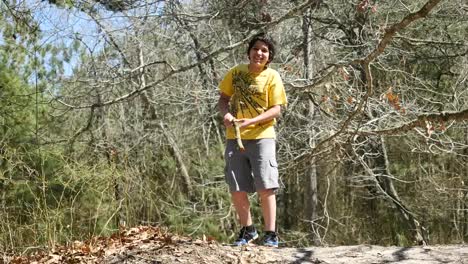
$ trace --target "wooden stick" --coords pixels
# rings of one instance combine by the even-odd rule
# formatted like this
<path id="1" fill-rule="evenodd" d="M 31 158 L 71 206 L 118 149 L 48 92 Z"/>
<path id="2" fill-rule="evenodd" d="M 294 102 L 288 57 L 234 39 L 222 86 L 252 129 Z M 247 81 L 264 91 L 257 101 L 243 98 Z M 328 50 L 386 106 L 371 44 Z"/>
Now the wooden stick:
<path id="1" fill-rule="evenodd" d="M 245 151 L 245 148 L 242 142 L 240 130 L 239 123 L 236 119 L 232 119 L 231 121 L 235 129 L 235 137 L 239 148 L 241 152 Z"/>

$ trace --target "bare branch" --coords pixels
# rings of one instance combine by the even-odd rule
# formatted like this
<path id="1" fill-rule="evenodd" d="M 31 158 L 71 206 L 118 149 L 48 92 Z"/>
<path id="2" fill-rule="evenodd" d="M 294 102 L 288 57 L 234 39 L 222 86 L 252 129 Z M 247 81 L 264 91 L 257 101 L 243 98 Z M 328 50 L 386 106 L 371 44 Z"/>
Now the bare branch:
<path id="1" fill-rule="evenodd" d="M 146 86 L 136 89 L 131 92 L 121 96 L 105 102 L 81 106 L 71 106 L 75 109 L 80 109 L 94 107 L 100 107 L 109 105 L 117 103 L 131 98 L 150 88 L 151 88 L 165 81 L 175 74 L 181 73 L 189 70 L 200 65 L 221 54 L 231 50 L 244 44 L 248 42 L 254 35 L 263 30 L 267 30 L 284 21 L 293 17 L 301 12 L 305 10 L 312 5 L 316 3 L 316 0 L 308 0 L 302 4 L 295 7 L 278 19 L 268 23 L 262 24 L 260 28 L 249 35 L 243 39 L 226 47 L 220 48 L 191 64 L 175 69 L 171 65 L 172 70 L 161 78 L 146 85 Z M 118 48 L 115 44 L 116 48 Z"/>
<path id="2" fill-rule="evenodd" d="M 401 31 L 413 22 L 419 19 L 427 16 L 428 14 L 441 0 L 430 0 L 418 11 L 414 13 L 409 14 L 398 23 L 394 24 L 390 27 L 385 29 L 385 33 L 381 40 L 375 49 L 363 59 L 358 62 L 360 63 L 369 63 L 377 58 L 385 49 L 392 40 L 397 32 Z"/>
<path id="3" fill-rule="evenodd" d="M 386 32 L 376 48 L 363 59 L 357 60 L 350 64 L 358 64 L 363 68 L 365 76 L 365 86 L 367 87 L 366 92 L 354 109 L 342 123 L 337 131 L 327 138 L 319 142 L 311 151 L 308 155 L 302 155 L 298 156 L 293 160 L 297 161 L 306 157 L 314 156 L 314 153 L 325 144 L 333 140 L 343 133 L 348 132 L 347 129 L 353 119 L 361 113 L 369 98 L 373 92 L 372 74 L 370 68 L 370 63 L 378 57 L 385 49 L 392 40 L 396 33 L 400 31 L 416 20 L 425 17 L 441 0 L 430 0 L 417 12 L 409 14 L 399 22 L 386 29 Z"/>
<path id="4" fill-rule="evenodd" d="M 446 123 L 450 121 L 464 121 L 468 120 L 468 109 L 462 111 L 456 112 L 447 112 L 424 114 L 420 115 L 414 120 L 403 125 L 393 128 L 383 130 L 373 131 L 360 131 L 356 134 L 363 135 L 393 135 L 403 133 L 413 129 L 417 127 L 426 127 L 426 122 L 442 123 Z"/>

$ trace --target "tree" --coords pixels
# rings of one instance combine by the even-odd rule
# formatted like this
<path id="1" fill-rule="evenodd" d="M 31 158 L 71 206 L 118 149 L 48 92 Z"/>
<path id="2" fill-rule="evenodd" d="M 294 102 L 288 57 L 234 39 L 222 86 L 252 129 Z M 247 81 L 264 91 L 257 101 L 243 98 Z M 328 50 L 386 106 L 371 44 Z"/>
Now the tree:
<path id="1" fill-rule="evenodd" d="M 199 1 L 140 1 L 54 2 L 64 14 L 80 18 L 78 24 L 86 24 L 87 32 L 68 32 L 65 25 L 50 22 L 49 30 L 44 30 L 44 18 L 49 2 L 41 3 L 42 9 L 25 4 L 20 7 L 2 2 L 9 25 L 0 27 L 5 33 L 23 20 L 40 26 L 37 31 L 25 30 L 27 38 L 40 33 L 60 32 L 62 44 L 47 41 L 23 46 L 25 60 L 36 64 L 11 64 L 12 56 L 4 60 L 8 67 L 31 73 L 20 78 L 38 85 L 38 102 L 47 102 L 44 116 L 49 116 L 47 126 L 40 126 L 39 141 L 42 150 L 55 150 L 65 163 L 62 170 L 51 170 L 41 174 L 63 194 L 61 206 L 41 208 L 46 212 L 67 216 L 54 218 L 59 228 L 67 221 L 74 223 L 66 238 L 89 234 L 112 232 L 124 220 L 127 225 L 163 223 L 178 231 L 196 234 L 216 234 L 221 240 L 230 237 L 235 220 L 222 179 L 222 158 L 223 130 L 215 108 L 218 81 L 231 66 L 245 59 L 245 46 L 252 35 L 265 30 L 275 36 L 280 48 L 272 67 L 279 70 L 286 84 L 289 104 L 278 124 L 278 145 L 281 173 L 285 187 L 279 193 L 279 225 L 286 241 L 291 235 L 298 244 L 321 243 L 345 244 L 350 243 L 398 244 L 457 242 L 466 240 L 466 121 L 467 117 L 466 92 L 466 10 L 461 3 L 430 0 L 424 1 L 269 1 L 233 2 Z M 60 67 L 66 57 L 77 61 L 67 76 Z M 436 202 L 428 193 L 437 193 L 441 198 Z M 19 214 L 13 209 L 8 209 L 10 214 Z"/>

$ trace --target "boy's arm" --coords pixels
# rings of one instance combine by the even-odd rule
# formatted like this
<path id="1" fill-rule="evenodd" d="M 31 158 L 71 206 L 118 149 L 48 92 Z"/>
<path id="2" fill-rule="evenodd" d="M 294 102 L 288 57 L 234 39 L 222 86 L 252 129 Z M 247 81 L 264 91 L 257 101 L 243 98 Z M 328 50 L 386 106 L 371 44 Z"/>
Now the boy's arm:
<path id="1" fill-rule="evenodd" d="M 271 120 L 280 116 L 281 110 L 281 105 L 275 105 L 271 107 L 268 110 L 257 116 L 253 118 L 249 119 L 239 119 L 238 122 L 240 123 L 240 127 L 246 127 L 255 124 L 259 123 L 263 123 Z"/>
<path id="2" fill-rule="evenodd" d="M 230 113 L 229 112 L 229 106 L 230 96 L 227 95 L 222 92 L 221 91 L 220 96 L 218 102 L 218 107 L 220 114 L 223 118 L 223 122 L 226 127 L 231 127 L 232 125 L 232 120 L 235 119 L 233 115 Z"/>

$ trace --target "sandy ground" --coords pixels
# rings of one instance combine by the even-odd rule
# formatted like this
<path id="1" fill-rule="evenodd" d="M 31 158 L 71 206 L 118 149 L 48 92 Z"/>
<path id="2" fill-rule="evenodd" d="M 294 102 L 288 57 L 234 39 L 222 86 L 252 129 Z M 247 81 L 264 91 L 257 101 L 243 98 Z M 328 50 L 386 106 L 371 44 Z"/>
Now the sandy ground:
<path id="1" fill-rule="evenodd" d="M 195 264 L 199 263 L 208 264 L 228 263 L 233 264 L 256 263 L 281 263 L 366 264 L 388 263 L 409 264 L 430 264 L 441 263 L 468 264 L 468 245 L 438 245 L 415 247 L 389 247 L 366 245 L 327 247 L 293 248 L 284 247 L 272 248 L 255 245 L 236 247 L 220 243 L 209 237 L 198 239 L 170 234 L 159 227 L 139 226 L 118 232 L 108 237 L 94 237 L 87 241 L 74 241 L 62 246 L 57 246 L 52 249 L 37 252 L 27 255 L 16 255 L 0 254 L 0 264 L 6 263 L 21 264 L 64 264 L 92 263 L 127 264 L 159 264 L 186 263 Z"/>
<path id="2" fill-rule="evenodd" d="M 386 247 L 365 245 L 332 247 L 292 248 L 268 248 L 260 246 L 235 247 L 217 244 L 188 243 L 182 246 L 143 250 L 110 256 L 105 259 L 105 263 L 229 263 L 301 263 L 358 264 L 396 263 L 403 264 L 416 264 L 425 263 L 429 264 L 442 263 L 449 263 L 468 264 L 468 247 L 459 245 L 412 247 Z"/>
<path id="3" fill-rule="evenodd" d="M 387 247 L 362 245 L 350 246 L 312 248 L 298 249 L 290 248 L 278 249 L 278 251 L 272 253 L 279 255 L 285 263 L 328 263 L 332 264 L 347 263 L 357 264 L 380 263 L 395 263 L 408 264 L 425 263 L 429 264 L 436 263 L 468 263 L 468 247 L 462 246 L 439 246 L 417 247 L 410 247 L 406 248 L 400 247 Z"/>

